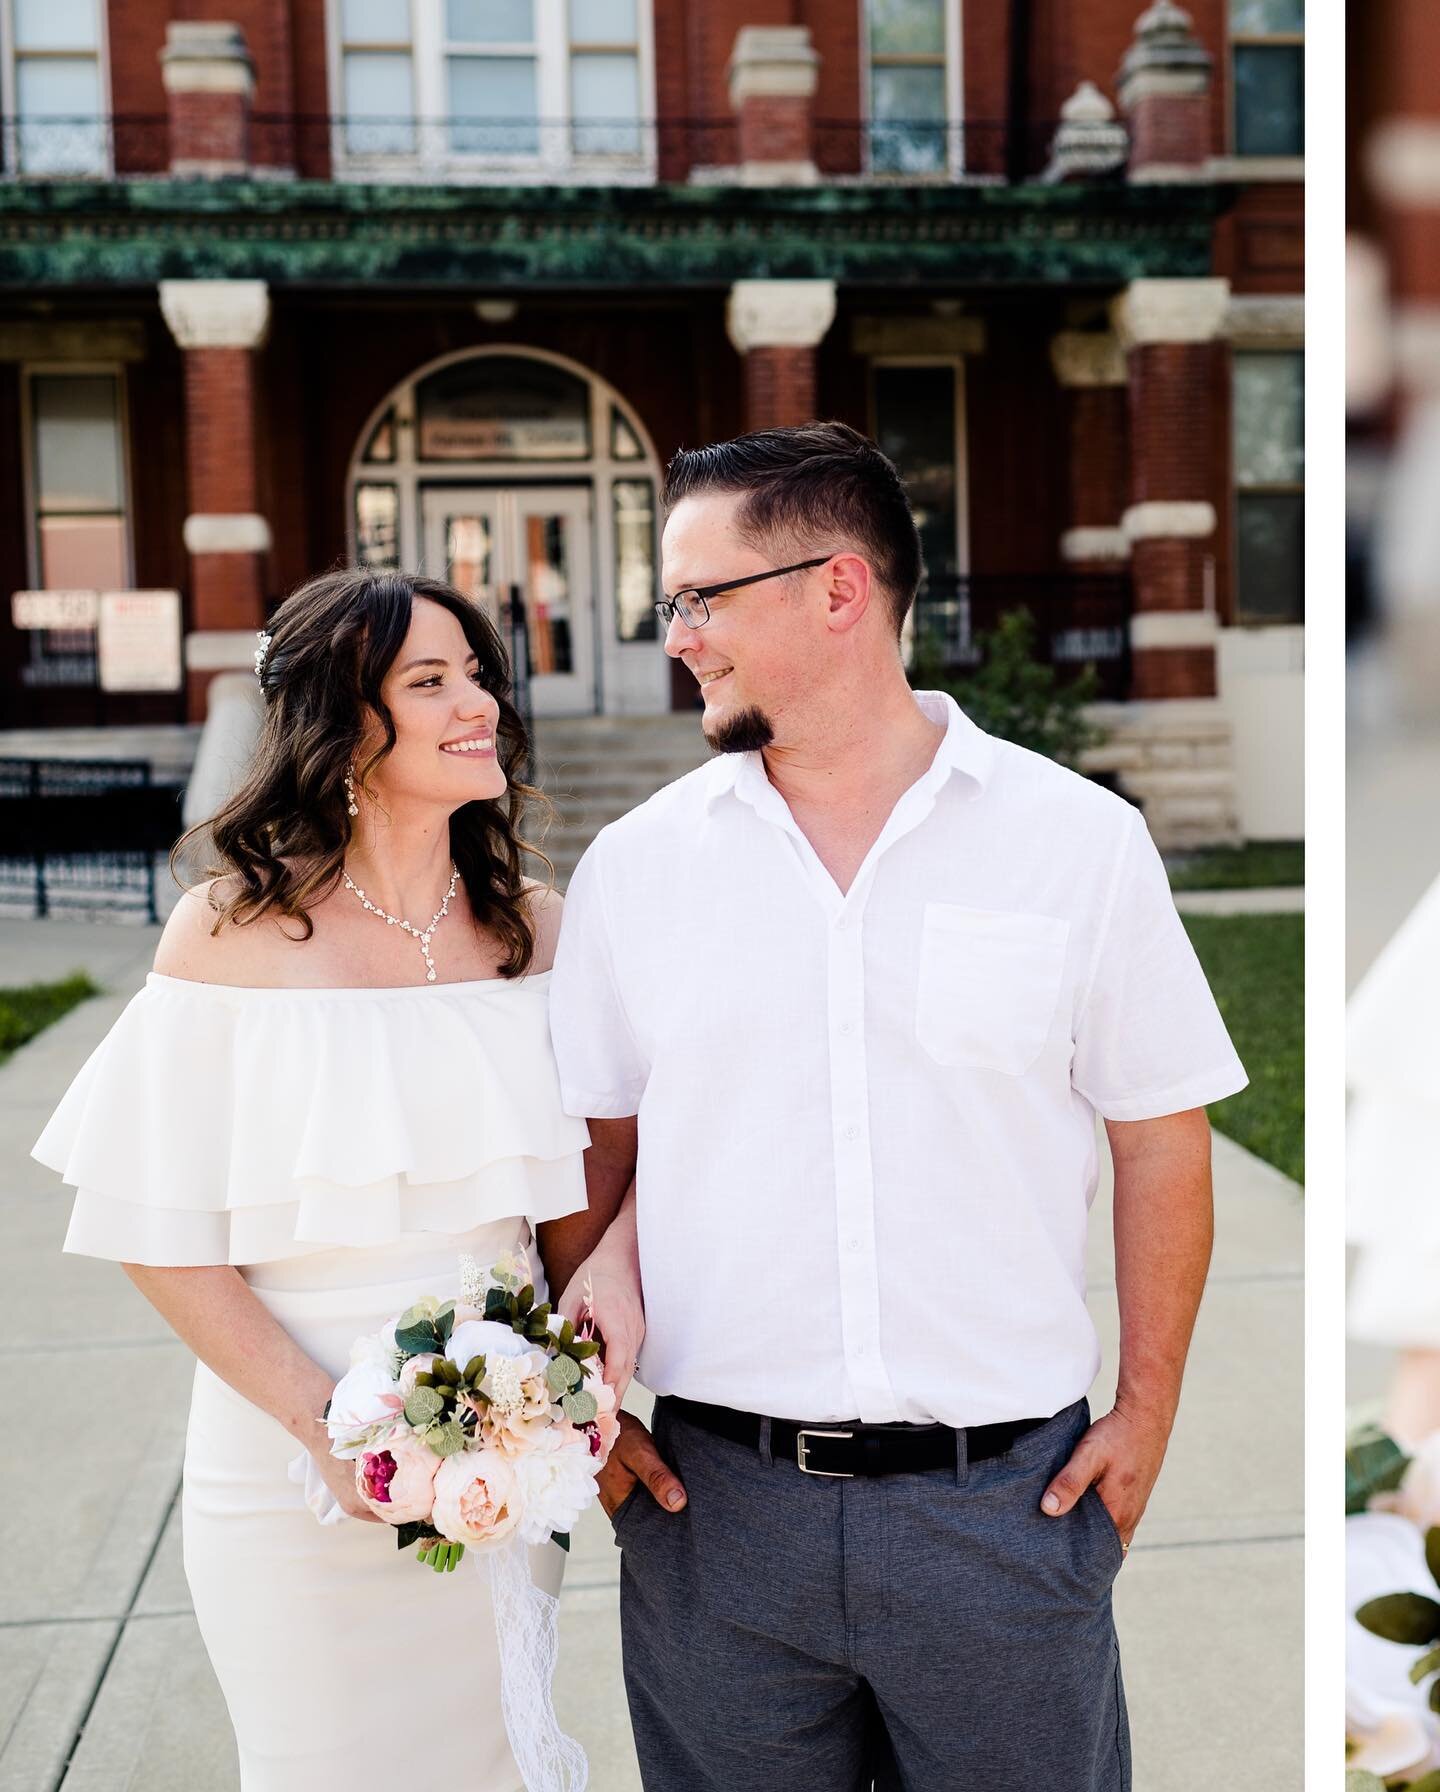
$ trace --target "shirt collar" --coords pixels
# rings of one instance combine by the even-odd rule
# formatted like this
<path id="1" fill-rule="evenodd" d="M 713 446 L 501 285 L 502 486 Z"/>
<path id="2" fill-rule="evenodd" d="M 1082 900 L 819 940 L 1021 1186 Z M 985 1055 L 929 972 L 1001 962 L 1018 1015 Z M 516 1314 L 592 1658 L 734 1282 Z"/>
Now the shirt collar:
<path id="1" fill-rule="evenodd" d="M 946 732 L 938 746 L 932 763 L 917 784 L 937 790 L 953 772 L 959 772 L 983 790 L 992 770 L 996 751 L 993 738 L 977 726 L 946 691 L 914 691 L 917 706 L 932 722 L 945 722 Z M 763 792 L 775 793 L 765 771 L 761 752 L 718 754 L 707 768 L 706 807 L 711 808 L 722 796 L 732 793 L 755 806 L 764 800 Z"/>

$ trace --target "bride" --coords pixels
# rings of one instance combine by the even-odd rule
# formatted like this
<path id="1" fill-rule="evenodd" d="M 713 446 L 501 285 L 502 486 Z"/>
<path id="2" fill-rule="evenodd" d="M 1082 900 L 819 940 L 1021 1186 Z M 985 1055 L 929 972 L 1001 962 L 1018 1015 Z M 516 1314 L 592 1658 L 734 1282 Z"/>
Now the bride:
<path id="1" fill-rule="evenodd" d="M 183 896 L 161 939 L 152 974 L 74 1081 L 34 1150 L 77 1190 L 65 1249 L 118 1261 L 197 1357 L 182 1492 L 184 1559 L 196 1617 L 235 1725 L 244 1792 L 298 1792 L 423 1772 L 483 1792 L 509 1792 L 521 1783 L 501 1718 L 497 1642 L 484 1579 L 424 1573 L 356 1496 L 353 1465 L 331 1457 L 320 1416 L 354 1342 L 424 1294 L 454 1295 L 461 1252 L 484 1266 L 531 1243 L 530 1225 L 563 1220 L 567 1263 L 583 1255 L 587 1124 L 563 1114 L 549 1039 L 546 998 L 561 901 L 522 876 L 518 826 L 527 791 L 515 778 L 527 748 L 499 637 L 481 612 L 449 586 L 418 578 L 346 570 L 312 580 L 282 604 L 256 658 L 266 709 L 256 759 L 244 785 L 210 825 L 220 875 Z M 641 1324 L 635 1307 L 597 1316 L 616 1370 L 633 1365 Z M 553 1543 L 530 1552 L 535 1583 L 556 1592 L 564 1556 Z M 288 1469 L 308 1450 L 313 1513 Z"/>

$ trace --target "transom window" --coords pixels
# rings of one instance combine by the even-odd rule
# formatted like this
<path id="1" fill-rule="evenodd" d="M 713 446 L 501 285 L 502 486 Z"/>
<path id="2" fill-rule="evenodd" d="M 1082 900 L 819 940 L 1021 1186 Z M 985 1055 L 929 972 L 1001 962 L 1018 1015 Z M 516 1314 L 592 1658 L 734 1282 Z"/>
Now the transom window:
<path id="1" fill-rule="evenodd" d="M 1232 448 L 1236 496 L 1236 621 L 1243 623 L 1299 623 L 1303 618 L 1303 531 L 1304 477 L 1303 354 L 1298 351 L 1236 351 L 1233 356 L 1233 415 Z"/>
<path id="2" fill-rule="evenodd" d="M 563 168 L 592 168 L 599 174 L 647 173 L 647 135 L 642 127 L 649 76 L 647 0 L 332 0 L 338 25 L 338 85 L 345 119 L 336 149 L 342 165 L 411 163 L 424 167 L 542 174 Z"/>
<path id="3" fill-rule="evenodd" d="M 100 0 L 9 0 L 8 9 L 0 5 L 0 32 L 8 25 L 8 40 L 3 46 L 3 78 L 0 82 L 0 100 L 5 116 L 5 170 L 13 174 L 36 176 L 71 176 L 108 173 L 108 153 L 103 118 L 110 108 L 104 103 L 103 30 Z"/>
<path id="4" fill-rule="evenodd" d="M 1298 156 L 1303 153 L 1303 61 L 1304 27 L 1303 0 L 1229 0 L 1234 152 L 1241 156 Z"/>

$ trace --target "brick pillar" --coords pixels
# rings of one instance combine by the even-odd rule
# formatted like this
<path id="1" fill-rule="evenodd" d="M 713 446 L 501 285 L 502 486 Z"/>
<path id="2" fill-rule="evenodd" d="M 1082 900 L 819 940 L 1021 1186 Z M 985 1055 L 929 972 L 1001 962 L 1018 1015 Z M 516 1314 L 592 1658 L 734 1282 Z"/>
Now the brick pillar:
<path id="1" fill-rule="evenodd" d="M 747 430 L 809 422 L 816 415 L 815 350 L 836 315 L 835 283 L 824 280 L 740 280 L 732 286 L 727 308 L 727 329 L 731 341 L 744 360 L 745 417 Z"/>
<path id="2" fill-rule="evenodd" d="M 1134 181 L 1193 179 L 1201 176 L 1211 153 L 1210 86 L 1212 58 L 1196 38 L 1189 14 L 1171 0 L 1157 0 L 1136 21 L 1135 36 L 1122 62 L 1118 77 L 1118 95 L 1131 135 L 1129 178 Z"/>
<path id="3" fill-rule="evenodd" d="M 216 672 L 253 665 L 254 635 L 264 621 L 263 557 L 271 546 L 269 524 L 259 513 L 254 414 L 254 357 L 268 330 L 270 305 L 267 286 L 257 281 L 165 281 L 159 286 L 162 313 L 185 357 L 187 482 L 190 511 L 184 526 L 184 541 L 191 558 L 191 632 L 185 644 L 191 719 L 204 717 L 206 688 Z"/>
<path id="4" fill-rule="evenodd" d="M 1112 572 L 1129 558 L 1129 543 L 1121 521 L 1126 502 L 1129 465 L 1126 358 L 1117 337 L 1109 332 L 1065 331 L 1050 340 L 1051 363 L 1058 381 L 1067 394 L 1068 427 L 1069 523 L 1060 540 L 1060 557 L 1076 572 Z"/>
<path id="5" fill-rule="evenodd" d="M 254 89 L 254 72 L 242 29 L 236 24 L 172 20 L 167 27 L 166 44 L 160 54 L 163 81 L 169 101 L 170 173 L 183 176 L 220 177 L 246 174 L 250 166 L 250 118 Z"/>
<path id="6" fill-rule="evenodd" d="M 1111 316 L 1127 358 L 1131 458 L 1130 503 L 1121 520 L 1130 545 L 1135 610 L 1131 624 L 1133 694 L 1138 698 L 1215 697 L 1217 621 L 1206 589 L 1205 566 L 1216 524 L 1210 458 L 1215 387 L 1213 344 L 1224 329 L 1229 296 L 1227 280 L 1141 280 L 1112 302 Z"/>
<path id="7" fill-rule="evenodd" d="M 819 178 L 814 156 L 812 110 L 820 59 L 812 45 L 808 26 L 750 26 L 740 29 L 727 69 L 731 105 L 738 117 L 741 183 L 759 185 L 814 184 Z"/>

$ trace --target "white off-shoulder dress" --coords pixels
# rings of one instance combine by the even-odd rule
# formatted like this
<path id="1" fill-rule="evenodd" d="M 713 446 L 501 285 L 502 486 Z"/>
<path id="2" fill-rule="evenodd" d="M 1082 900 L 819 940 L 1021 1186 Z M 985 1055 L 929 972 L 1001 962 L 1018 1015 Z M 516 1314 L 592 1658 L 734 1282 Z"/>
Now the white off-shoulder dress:
<path id="1" fill-rule="evenodd" d="M 530 1240 L 532 1224 L 583 1209 L 585 1122 L 564 1115 L 548 1032 L 548 972 L 522 978 L 380 989 L 269 989 L 200 984 L 152 974 L 75 1079 L 34 1149 L 77 1190 L 65 1250 L 154 1266 L 234 1264 L 265 1307 L 318 1363 L 339 1378 L 353 1343 L 424 1294 L 455 1295 L 462 1252 L 484 1265 Z M 183 1474 L 184 1557 L 195 1613 L 235 1726 L 244 1792 L 324 1792 L 333 1787 L 426 1781 L 476 1792 L 511 1792 L 521 1784 L 501 1719 L 496 1638 L 486 1576 L 428 1572 L 381 1527 L 347 1519 L 322 1529 L 288 1472 L 298 1446 L 281 1426 L 197 1363 Z M 552 1543 L 530 1554 L 536 1583 L 557 1591 L 564 1556 Z"/>
<path id="2" fill-rule="evenodd" d="M 1390 1346 L 1440 1348 L 1440 880 L 1436 881 L 1391 938 L 1350 998 L 1347 1021 L 1347 1078 L 1352 1092 L 1347 1121 L 1347 1221 L 1350 1240 L 1359 1247 L 1349 1295 L 1348 1328 L 1354 1338 Z"/>

